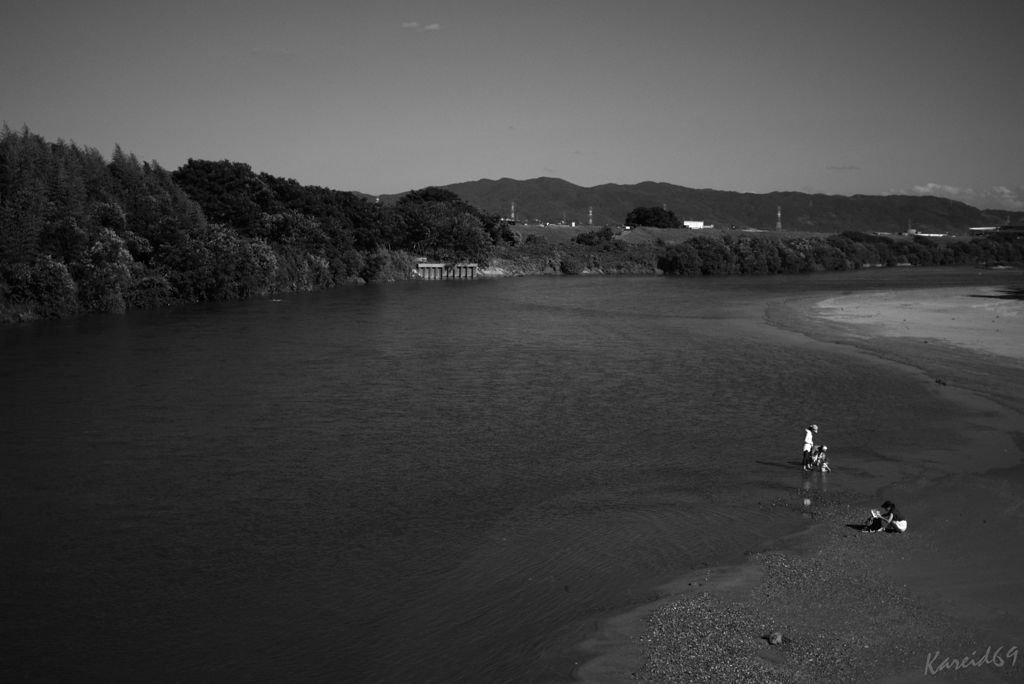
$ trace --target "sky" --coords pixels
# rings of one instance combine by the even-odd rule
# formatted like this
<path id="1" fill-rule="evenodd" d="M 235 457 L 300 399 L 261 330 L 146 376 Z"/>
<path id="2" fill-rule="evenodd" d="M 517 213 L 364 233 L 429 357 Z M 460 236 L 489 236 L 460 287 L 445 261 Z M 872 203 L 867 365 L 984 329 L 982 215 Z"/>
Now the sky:
<path id="1" fill-rule="evenodd" d="M 690 187 L 747 192 L 795 191 L 834 194 L 934 194 L 986 208 L 1024 210 L 1024 2 L 1018 0 L 412 0 L 77 0 L 6 0 L 0 26 L 0 118 L 7 126 L 97 149 L 109 157 L 115 146 L 172 170 L 192 159 L 243 161 L 258 171 L 335 189 L 382 194 L 480 179 L 555 177 L 583 186 L 657 181 Z"/>

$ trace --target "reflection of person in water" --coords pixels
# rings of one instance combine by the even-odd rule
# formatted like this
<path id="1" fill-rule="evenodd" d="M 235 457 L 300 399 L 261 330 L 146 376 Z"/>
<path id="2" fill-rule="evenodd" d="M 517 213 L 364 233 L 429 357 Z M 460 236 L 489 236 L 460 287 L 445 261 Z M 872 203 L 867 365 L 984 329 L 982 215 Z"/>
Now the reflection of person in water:
<path id="1" fill-rule="evenodd" d="M 805 439 L 803 449 L 803 455 L 802 466 L 804 470 L 809 470 L 811 466 L 812 452 L 814 445 L 814 435 L 817 433 L 818 429 L 816 425 L 812 424 L 805 429 Z"/>
<path id="2" fill-rule="evenodd" d="M 863 531 L 870 532 L 884 531 L 901 533 L 906 531 L 907 527 L 907 522 L 899 512 L 894 503 L 887 501 L 882 504 L 881 510 L 872 509 L 871 514 L 872 517 L 867 520 Z"/>

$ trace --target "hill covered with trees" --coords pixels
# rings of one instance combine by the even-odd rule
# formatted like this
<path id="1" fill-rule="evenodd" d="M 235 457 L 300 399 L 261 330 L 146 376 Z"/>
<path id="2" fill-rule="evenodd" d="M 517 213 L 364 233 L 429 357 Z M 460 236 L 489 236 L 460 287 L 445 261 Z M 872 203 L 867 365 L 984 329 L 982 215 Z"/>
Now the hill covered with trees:
<path id="1" fill-rule="evenodd" d="M 646 182 L 633 185 L 605 184 L 592 187 L 581 187 L 560 179 L 543 177 L 529 180 L 481 180 L 443 186 L 484 211 L 508 217 L 514 201 L 517 219 L 533 222 L 574 222 L 585 226 L 592 208 L 594 225 L 623 225 L 627 216 L 635 207 L 663 207 L 682 220 L 696 220 L 722 227 L 775 229 L 779 207 L 785 230 L 830 233 L 848 231 L 877 232 L 898 232 L 913 228 L 920 232 L 966 234 L 968 228 L 1024 222 L 1024 213 L 981 209 L 956 201 L 930 196 L 850 196 L 780 192 L 760 194 L 689 188 L 666 183 Z M 381 200 L 394 201 L 398 196 L 385 196 Z"/>
<path id="2" fill-rule="evenodd" d="M 9 322 L 217 300 L 232 300 L 280 292 L 320 290 L 343 284 L 412 278 L 417 256 L 444 262 L 473 261 L 512 273 L 674 273 L 684 275 L 801 273 L 885 265 L 1024 264 L 1024 241 L 999 235 L 969 240 L 936 241 L 920 238 L 894 240 L 858 232 L 791 239 L 765 233 L 755 237 L 740 233 L 717 237 L 673 230 L 681 241 L 628 241 L 610 227 L 575 234 L 569 242 L 551 242 L 542 234 L 522 232 L 450 188 L 429 187 L 405 193 L 394 201 L 377 203 L 357 194 L 313 186 L 255 171 L 243 162 L 192 160 L 173 172 L 116 148 L 108 161 L 96 150 L 60 140 L 50 143 L 25 128 L 17 132 L 0 128 L 0 321 Z M 635 210 L 672 225 L 676 215 L 645 196 L 622 213 Z M 540 184 L 557 194 L 571 185 L 562 181 Z M 635 196 L 627 193 L 616 201 L 630 204 Z"/>
<path id="3" fill-rule="evenodd" d="M 351 193 L 327 189 L 255 172 L 245 163 L 191 160 L 173 173 L 116 148 L 109 162 L 95 149 L 59 141 L 52 144 L 25 128 L 16 133 L 5 126 L 0 131 L 0 320 L 64 317 L 82 312 L 122 312 L 127 309 L 242 298 L 275 292 L 325 289 L 346 282 L 368 282 L 408 277 L 414 254 L 444 261 L 485 259 L 504 229 L 497 218 L 481 212 L 447 191 L 430 189 L 411 193 L 395 206 L 377 205 Z"/>

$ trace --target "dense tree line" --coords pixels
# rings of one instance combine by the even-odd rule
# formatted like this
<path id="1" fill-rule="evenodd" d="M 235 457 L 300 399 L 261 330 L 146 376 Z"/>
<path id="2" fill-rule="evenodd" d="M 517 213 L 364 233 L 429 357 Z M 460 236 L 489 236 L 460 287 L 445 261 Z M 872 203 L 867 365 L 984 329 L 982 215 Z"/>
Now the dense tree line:
<path id="1" fill-rule="evenodd" d="M 14 132 L 5 125 L 0 132 L 0 320 L 65 317 L 80 312 L 122 312 L 127 309 L 212 300 L 236 299 L 274 292 L 323 289 L 348 281 L 370 281 L 409 277 L 415 254 L 446 262 L 485 259 L 496 242 L 515 239 L 498 218 L 484 214 L 447 191 L 430 188 L 408 194 L 398 205 L 378 205 L 355 195 L 256 173 L 246 164 L 192 160 L 173 173 L 116 148 L 109 162 L 95 149 L 59 141 L 51 144 L 26 128 Z"/>
<path id="2" fill-rule="evenodd" d="M 938 241 L 920 236 L 903 242 L 888 237 L 855 232 L 845 232 L 825 238 L 813 237 L 786 239 L 725 235 L 722 239 L 700 235 L 669 248 L 658 258 L 658 268 L 667 274 L 692 275 L 738 274 L 743 275 L 789 274 L 856 269 L 875 266 L 930 266 L 935 265 L 1024 264 L 1024 242 L 1013 237 L 1000 235 L 966 241 Z"/>
<path id="3" fill-rule="evenodd" d="M 0 321 L 66 317 L 81 312 L 122 312 L 128 309 L 213 300 L 237 299 L 275 292 L 324 289 L 346 282 L 368 282 L 411 277 L 415 255 L 444 262 L 498 260 L 519 273 L 702 273 L 790 273 L 906 263 L 918 265 L 1024 261 L 1019 242 L 994 238 L 943 244 L 920 238 L 904 243 L 850 232 L 835 237 L 788 240 L 727 236 L 724 240 L 700 236 L 676 246 L 625 243 L 608 228 L 579 234 L 571 244 L 550 244 L 539 235 L 524 238 L 495 216 L 477 209 L 449 190 L 432 187 L 407 193 L 394 204 L 373 203 L 359 196 L 255 172 L 245 163 L 191 160 L 173 173 L 116 148 L 108 162 L 97 150 L 60 141 L 49 143 L 26 128 L 16 131 L 0 128 Z"/>
<path id="4" fill-rule="evenodd" d="M 446 262 L 465 260 L 485 260 L 492 245 L 502 239 L 511 239 L 498 218 L 484 213 L 464 202 L 452 192 L 433 187 L 407 193 L 394 205 L 372 203 L 351 193 L 314 186 L 302 186 L 295 181 L 255 172 L 246 164 L 223 161 L 199 161 L 191 159 L 172 174 L 173 178 L 201 207 L 209 219 L 229 225 L 245 237 L 264 240 L 273 245 L 292 245 L 327 259 L 339 275 L 374 280 L 376 274 L 364 268 L 344 268 L 359 261 L 359 255 L 407 252 Z"/>

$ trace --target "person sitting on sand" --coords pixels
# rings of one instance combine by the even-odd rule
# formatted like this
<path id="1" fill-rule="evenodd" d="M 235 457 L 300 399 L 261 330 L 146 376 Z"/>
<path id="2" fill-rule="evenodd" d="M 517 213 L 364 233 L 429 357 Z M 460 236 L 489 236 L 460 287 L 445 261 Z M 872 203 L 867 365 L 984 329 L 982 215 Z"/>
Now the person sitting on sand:
<path id="1" fill-rule="evenodd" d="M 814 447 L 814 436 L 818 430 L 817 426 L 811 423 L 805 430 L 805 437 L 803 449 L 802 469 L 809 470 L 811 466 L 811 461 L 812 451 Z"/>
<path id="2" fill-rule="evenodd" d="M 811 457 L 811 469 L 817 469 L 823 472 L 830 472 L 830 469 L 825 452 L 827 451 L 827 446 L 822 445 L 813 447 Z"/>
<path id="3" fill-rule="evenodd" d="M 907 522 L 899 512 L 894 503 L 890 501 L 885 501 L 882 505 L 881 510 L 876 509 L 872 509 L 871 516 L 866 522 L 863 531 L 870 532 L 884 531 L 901 533 L 906 531 L 907 527 Z"/>

